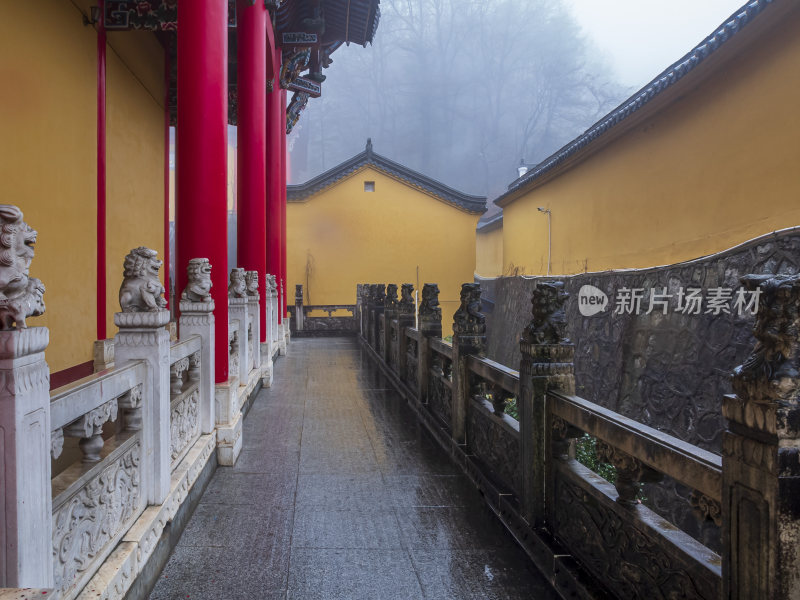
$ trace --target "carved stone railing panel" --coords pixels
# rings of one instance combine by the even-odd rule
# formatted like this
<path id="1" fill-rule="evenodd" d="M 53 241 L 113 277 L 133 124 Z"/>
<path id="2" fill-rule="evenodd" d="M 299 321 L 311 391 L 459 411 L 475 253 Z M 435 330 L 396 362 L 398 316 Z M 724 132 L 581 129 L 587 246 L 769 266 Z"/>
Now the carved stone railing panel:
<path id="1" fill-rule="evenodd" d="M 429 377 L 427 402 L 429 411 L 448 428 L 452 418 L 452 360 L 435 351 L 431 358 L 431 367 L 428 376 Z"/>
<path id="2" fill-rule="evenodd" d="M 388 340 L 389 346 L 387 354 L 387 361 L 390 367 L 397 370 L 399 362 L 399 333 L 398 335 L 399 325 L 396 319 L 389 322 L 389 333 Z"/>
<path id="3" fill-rule="evenodd" d="M 170 452 L 172 468 L 175 469 L 191 446 L 200 436 L 199 404 L 200 394 L 198 386 L 193 386 L 171 401 L 170 424 Z"/>
<path id="4" fill-rule="evenodd" d="M 509 416 L 496 411 L 490 402 L 481 398 L 473 398 L 467 417 L 467 437 L 469 450 L 485 467 L 487 471 L 486 475 L 494 481 L 504 492 L 519 496 L 522 488 L 522 481 L 519 424 Z"/>
<path id="5" fill-rule="evenodd" d="M 74 598 L 102 562 L 114 548 L 119 540 L 145 508 L 145 499 L 141 486 L 141 462 L 143 450 L 140 437 L 135 435 L 117 447 L 100 463 L 84 474 L 53 499 L 53 565 L 56 587 L 64 600 Z"/>
<path id="6" fill-rule="evenodd" d="M 627 507 L 613 500 L 613 487 L 575 461 L 565 458 L 554 465 L 553 526 L 555 536 L 591 574 L 601 581 L 619 598 L 649 600 L 653 598 L 695 598 L 715 600 L 721 596 L 720 557 L 684 534 L 643 506 Z"/>
<path id="7" fill-rule="evenodd" d="M 419 384 L 418 377 L 419 345 L 419 338 L 412 337 L 407 333 L 406 357 L 405 366 L 405 372 L 402 376 L 404 381 L 408 384 L 411 389 L 416 390 Z"/>

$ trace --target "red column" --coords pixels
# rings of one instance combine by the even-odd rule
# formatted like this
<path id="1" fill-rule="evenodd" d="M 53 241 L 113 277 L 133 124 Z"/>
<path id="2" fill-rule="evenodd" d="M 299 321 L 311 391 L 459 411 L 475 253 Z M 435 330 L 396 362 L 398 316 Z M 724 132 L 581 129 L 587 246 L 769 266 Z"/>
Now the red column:
<path id="1" fill-rule="evenodd" d="M 282 158 L 281 171 L 280 206 L 281 214 L 281 274 L 284 292 L 283 296 L 282 317 L 286 315 L 289 292 L 287 288 L 287 253 L 286 200 L 287 169 L 288 163 L 286 136 L 286 120 L 287 94 L 286 90 L 281 90 L 282 99 L 281 100 L 281 160 Z"/>
<path id="2" fill-rule="evenodd" d="M 97 284 L 96 293 L 96 333 L 98 341 L 106 339 L 106 195 L 106 32 L 104 28 L 104 0 L 100 0 L 98 8 L 101 16 L 97 24 L 97 117 L 96 196 L 97 209 L 96 224 L 96 242 L 97 246 L 96 263 Z"/>
<path id="3" fill-rule="evenodd" d="M 237 0 L 238 36 L 237 58 L 238 102 L 238 144 L 237 148 L 238 224 L 237 231 L 238 253 L 238 266 L 259 272 L 259 291 L 261 298 L 266 299 L 266 204 L 266 136 L 267 10 L 262 2 L 251 3 L 247 0 Z M 260 342 L 266 342 L 266 301 L 261 303 L 261 319 Z"/>
<path id="4" fill-rule="evenodd" d="M 282 96 L 279 84 L 279 79 L 281 60 L 281 52 L 279 48 L 274 50 L 274 59 L 273 66 L 275 75 L 273 83 L 273 91 L 267 95 L 267 194 L 267 272 L 276 276 L 280 285 L 281 259 L 281 215 L 280 211 L 281 201 L 280 187 L 281 183 L 281 131 L 285 131 L 285 122 L 281 118 L 282 104 Z M 282 315 L 279 308 L 279 322 L 282 322 Z"/>
<path id="5" fill-rule="evenodd" d="M 225 0 L 194 0 L 178 3 L 178 20 L 180 24 L 178 39 L 178 74 L 177 179 L 176 225 L 177 235 L 176 292 L 179 296 L 186 284 L 186 265 L 191 258 L 204 257 L 210 260 L 212 267 L 212 294 L 215 304 L 215 378 L 217 384 L 228 380 L 227 221 L 227 31 L 228 9 Z"/>

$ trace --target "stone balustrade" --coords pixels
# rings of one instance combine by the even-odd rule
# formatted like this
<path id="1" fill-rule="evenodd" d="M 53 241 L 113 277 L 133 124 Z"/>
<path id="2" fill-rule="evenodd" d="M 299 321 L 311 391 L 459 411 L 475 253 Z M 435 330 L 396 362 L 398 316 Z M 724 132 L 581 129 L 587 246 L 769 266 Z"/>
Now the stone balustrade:
<path id="1" fill-rule="evenodd" d="M 800 536 L 800 512 L 797 508 L 797 401 L 800 396 L 800 316 L 800 275 L 743 277 L 744 286 L 761 289 L 762 303 L 755 325 L 756 346 L 746 363 L 734 371 L 734 395 L 725 396 L 723 406 L 727 426 L 722 457 L 575 396 L 574 347 L 565 337 L 564 287 L 560 281 L 539 281 L 533 295 L 533 318 L 520 336 L 521 361 L 518 372 L 484 357 L 486 323 L 480 311 L 480 288 L 474 284 L 463 285 L 461 306 L 454 316 L 452 344 L 441 339 L 441 315 L 436 284 L 425 284 L 416 322 L 401 319 L 391 299 L 396 286 L 358 285 L 354 325 L 363 346 L 445 450 L 462 467 L 489 505 L 563 597 L 652 598 L 655 589 L 664 597 L 701 598 L 793 598 L 800 594 L 800 579 L 796 549 Z M 684 531 L 647 498 L 647 490 L 668 480 L 675 489 L 685 490 L 684 507 L 702 527 Z"/>
<path id="2" fill-rule="evenodd" d="M 125 276 L 120 292 L 121 310 L 114 319 L 119 331 L 113 341 L 104 341 L 105 352 L 113 357 L 113 364 L 93 375 L 51 391 L 45 353 L 49 340 L 48 328 L 27 326 L 23 318 L 43 313 L 43 285 L 32 277 L 31 293 L 36 302 L 23 302 L 11 312 L 0 306 L 5 329 L 0 331 L 0 374 L 6 383 L 0 388 L 0 422 L 4 501 L 0 508 L 0 542 L 5 563 L 0 570 L 0 588 L 40 588 L 39 596 L 68 600 L 83 597 L 122 598 L 143 578 L 158 573 L 176 536 L 163 535 L 168 524 L 185 521 L 195 486 L 204 486 L 218 464 L 234 464 L 241 442 L 242 410 L 260 386 L 271 383 L 273 358 L 286 339 L 277 324 L 275 285 L 265 299 L 246 292 L 239 320 L 232 320 L 229 340 L 233 385 L 214 384 L 214 303 L 210 296 L 210 266 L 206 259 L 193 259 L 188 266 L 189 283 L 180 300 L 180 338 L 172 343 L 167 330 L 169 319 L 158 278 L 159 261 L 152 250 L 137 247 L 125 259 Z M 268 302 L 267 340 L 260 342 L 260 301 Z M 257 276 L 247 274 L 248 286 L 257 286 Z"/>

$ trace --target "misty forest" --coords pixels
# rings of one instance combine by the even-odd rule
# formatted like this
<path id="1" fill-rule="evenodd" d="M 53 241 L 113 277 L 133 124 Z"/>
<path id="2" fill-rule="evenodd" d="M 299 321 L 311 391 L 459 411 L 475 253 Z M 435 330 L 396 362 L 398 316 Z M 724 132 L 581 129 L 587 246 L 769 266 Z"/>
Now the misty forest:
<path id="1" fill-rule="evenodd" d="M 342 48 L 335 52 L 321 98 L 311 100 L 304 116 L 289 138 L 292 183 L 301 183 L 363 150 L 367 137 L 372 138 L 376 152 L 468 193 L 496 198 L 515 178 L 521 160 L 534 165 L 582 132 L 633 91 L 616 83 L 610 70 L 599 57 L 562 0 L 382 0 L 381 23 L 374 45 L 366 50 L 360 47 Z"/>

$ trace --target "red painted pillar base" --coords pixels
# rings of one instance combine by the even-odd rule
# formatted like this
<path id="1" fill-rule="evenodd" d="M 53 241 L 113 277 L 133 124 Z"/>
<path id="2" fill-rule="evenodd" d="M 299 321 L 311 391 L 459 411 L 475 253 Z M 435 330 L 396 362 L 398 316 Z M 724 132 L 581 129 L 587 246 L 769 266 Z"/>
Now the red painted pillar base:
<path id="1" fill-rule="evenodd" d="M 177 4 L 180 33 L 177 37 L 178 49 L 178 98 L 177 152 L 176 251 L 176 294 L 178 298 L 187 284 L 186 266 L 191 258 L 208 258 L 212 266 L 212 294 L 215 304 L 215 381 L 220 384 L 228 379 L 227 210 L 227 3 L 219 0 L 195 0 Z"/>

